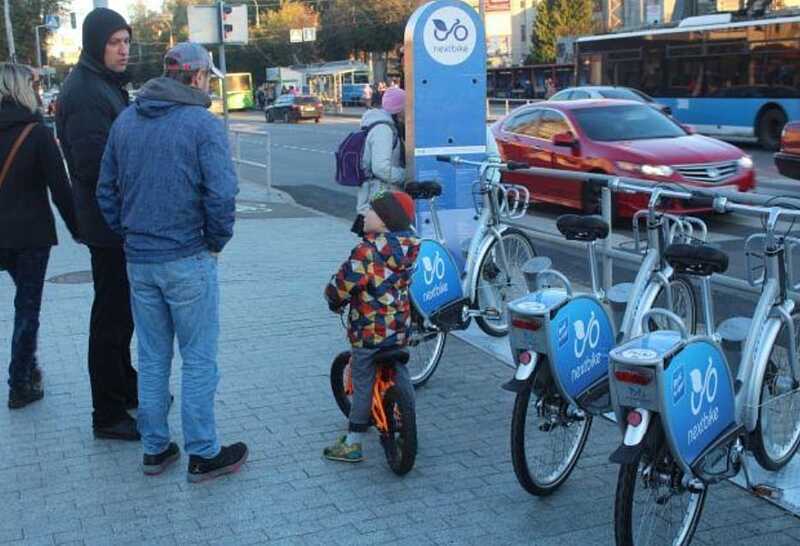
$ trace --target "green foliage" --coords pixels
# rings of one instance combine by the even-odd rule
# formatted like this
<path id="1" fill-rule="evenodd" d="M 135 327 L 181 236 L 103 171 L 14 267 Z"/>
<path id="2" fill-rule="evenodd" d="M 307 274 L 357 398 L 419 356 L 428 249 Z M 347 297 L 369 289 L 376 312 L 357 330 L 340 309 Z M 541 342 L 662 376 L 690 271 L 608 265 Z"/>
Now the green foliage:
<path id="1" fill-rule="evenodd" d="M 69 17 L 61 11 L 69 7 L 70 0 L 11 0 L 10 7 L 13 32 L 17 58 L 18 62 L 35 65 L 36 61 L 35 40 L 35 26 L 43 24 L 45 15 L 57 14 L 61 15 L 61 25 L 69 24 Z M 3 59 L 8 59 L 9 52 L 6 37 L 5 19 L 2 15 L 2 4 L 0 1 L 0 53 Z M 44 44 L 49 31 L 43 28 L 39 32 L 42 43 Z"/>
<path id="2" fill-rule="evenodd" d="M 556 45 L 559 38 L 571 36 L 580 36 L 590 34 L 593 29 L 593 18 L 594 0 L 541 0 L 538 6 L 536 18 L 533 26 L 532 37 L 533 43 L 529 59 L 535 63 L 553 63 L 556 59 Z"/>

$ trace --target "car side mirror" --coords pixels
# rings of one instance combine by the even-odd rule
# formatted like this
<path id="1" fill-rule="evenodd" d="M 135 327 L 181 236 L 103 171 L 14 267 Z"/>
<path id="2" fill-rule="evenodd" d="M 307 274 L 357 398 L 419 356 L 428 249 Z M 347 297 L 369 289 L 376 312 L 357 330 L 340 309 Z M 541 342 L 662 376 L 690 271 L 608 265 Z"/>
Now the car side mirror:
<path id="1" fill-rule="evenodd" d="M 695 127 L 691 125 L 687 124 L 681 124 L 682 128 L 685 130 L 688 135 L 695 135 L 697 132 Z"/>
<path id="2" fill-rule="evenodd" d="M 573 148 L 578 148 L 578 141 L 575 137 L 571 132 L 564 132 L 553 135 L 552 140 L 553 144 L 557 146 L 561 146 Z"/>

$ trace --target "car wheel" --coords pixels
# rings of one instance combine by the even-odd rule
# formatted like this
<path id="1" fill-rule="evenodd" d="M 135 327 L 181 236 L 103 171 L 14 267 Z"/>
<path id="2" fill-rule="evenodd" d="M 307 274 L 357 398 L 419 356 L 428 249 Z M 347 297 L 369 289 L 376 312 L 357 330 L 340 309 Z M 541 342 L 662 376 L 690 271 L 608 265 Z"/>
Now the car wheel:
<path id="1" fill-rule="evenodd" d="M 283 123 L 288 124 L 292 123 L 291 122 L 291 118 L 289 112 L 285 112 L 283 116 Z"/>
<path id="2" fill-rule="evenodd" d="M 266 123 L 273 123 L 274 121 L 274 119 L 272 111 L 270 110 L 271 111 L 267 111 L 265 115 Z"/>
<path id="3" fill-rule="evenodd" d="M 314 120 L 316 124 L 319 124 L 320 122 L 320 118 L 318 117 L 316 118 L 314 119 L 316 120 Z"/>
<path id="4" fill-rule="evenodd" d="M 776 108 L 771 108 L 762 113 L 758 121 L 758 134 L 759 144 L 764 148 L 768 150 L 775 151 L 779 150 L 782 131 L 788 119 L 782 109 Z"/>

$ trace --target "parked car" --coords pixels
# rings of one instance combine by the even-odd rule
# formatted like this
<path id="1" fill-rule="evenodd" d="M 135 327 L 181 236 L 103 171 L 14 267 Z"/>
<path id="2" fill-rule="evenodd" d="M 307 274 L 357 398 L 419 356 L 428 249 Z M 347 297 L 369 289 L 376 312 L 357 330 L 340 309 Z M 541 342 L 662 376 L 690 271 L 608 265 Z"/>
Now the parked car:
<path id="1" fill-rule="evenodd" d="M 793 122 L 785 125 L 782 134 L 780 151 L 774 155 L 776 165 L 780 173 L 788 177 L 800 180 L 800 122 Z"/>
<path id="2" fill-rule="evenodd" d="M 536 167 L 608 174 L 661 182 L 677 182 L 687 186 L 726 187 L 748 192 L 756 186 L 752 159 L 735 146 L 710 137 L 695 134 L 668 116 L 638 102 L 602 99 L 561 102 L 548 101 L 520 107 L 492 126 L 503 159 L 523 162 Z M 599 192 L 591 186 L 582 182 L 519 172 L 504 175 L 505 180 L 527 186 L 534 201 L 547 202 L 594 213 L 599 208 Z M 631 217 L 636 211 L 646 207 L 647 196 L 635 194 L 617 194 L 614 199 L 614 215 L 621 217 Z M 689 209 L 681 202 L 669 202 L 666 208 L 678 212 L 702 212 L 702 209 Z"/>
<path id="3" fill-rule="evenodd" d="M 310 95 L 301 95 L 285 94 L 278 97 L 274 103 L 264 108 L 266 123 L 271 123 L 279 120 L 285 123 L 294 123 L 306 119 L 312 119 L 318 124 L 323 115 L 323 105 L 321 101 L 318 97 Z"/>
<path id="4" fill-rule="evenodd" d="M 668 115 L 672 114 L 671 108 L 656 101 L 651 97 L 643 92 L 633 88 L 614 86 L 582 86 L 563 89 L 548 99 L 552 101 L 582 100 L 585 99 L 609 99 L 630 100 L 647 104 L 660 111 Z"/>

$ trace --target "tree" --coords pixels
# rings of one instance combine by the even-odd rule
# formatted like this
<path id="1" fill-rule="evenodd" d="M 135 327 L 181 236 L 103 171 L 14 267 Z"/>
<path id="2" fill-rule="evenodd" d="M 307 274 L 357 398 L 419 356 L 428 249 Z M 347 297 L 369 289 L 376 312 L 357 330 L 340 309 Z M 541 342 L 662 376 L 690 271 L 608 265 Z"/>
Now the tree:
<path id="1" fill-rule="evenodd" d="M 413 12 L 417 4 L 416 0 L 374 0 L 367 2 L 360 0 L 332 0 L 322 13 L 321 50 L 327 59 L 342 59 L 362 55 L 368 52 L 386 53 L 393 50 L 402 43 L 407 20 Z"/>
<path id="2" fill-rule="evenodd" d="M 554 63 L 556 58 L 556 46 L 559 39 L 564 37 L 590 34 L 593 30 L 593 20 L 594 0 L 541 0 L 538 7 L 532 33 L 532 46 L 530 58 L 535 63 Z"/>
<path id="3" fill-rule="evenodd" d="M 131 77 L 134 82 L 144 82 L 151 78 L 159 76 L 163 71 L 163 58 L 170 45 L 170 41 L 174 41 L 172 23 L 167 15 L 149 11 L 142 0 L 138 0 L 129 14 L 132 31 L 131 60 L 129 67 Z"/>
<path id="4" fill-rule="evenodd" d="M 18 62 L 35 65 L 36 61 L 35 38 L 35 26 L 43 24 L 45 15 L 58 14 L 62 15 L 62 24 L 68 24 L 68 20 L 65 16 L 64 9 L 69 6 L 71 0 L 11 0 L 10 7 L 13 32 L 17 58 Z M 6 38 L 5 18 L 0 16 L 0 49 L 4 58 L 8 57 L 8 46 Z M 38 31 L 43 49 L 49 30 L 43 28 Z"/>

